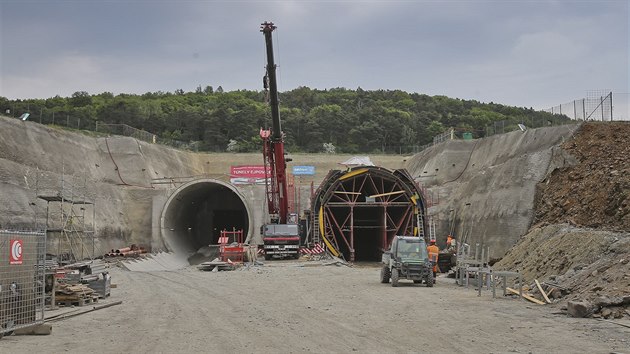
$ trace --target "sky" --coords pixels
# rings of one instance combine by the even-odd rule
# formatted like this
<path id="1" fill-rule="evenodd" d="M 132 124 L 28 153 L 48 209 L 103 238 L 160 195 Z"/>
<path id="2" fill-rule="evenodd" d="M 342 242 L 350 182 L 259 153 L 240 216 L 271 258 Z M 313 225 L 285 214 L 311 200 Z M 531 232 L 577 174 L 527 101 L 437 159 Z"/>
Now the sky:
<path id="1" fill-rule="evenodd" d="M 588 91 L 605 89 L 614 91 L 615 112 L 628 119 L 629 83 L 629 6 L 627 0 L 562 0 L 354 1 L 312 1 L 90 0 L 0 0 L 0 95 L 9 99 L 48 98 L 56 95 L 68 96 L 77 91 L 143 94 L 147 92 L 184 90 L 193 92 L 197 86 L 220 86 L 225 90 L 261 90 L 265 64 L 264 36 L 259 32 L 260 22 L 273 21 L 278 28 L 273 34 L 280 92 L 303 86 L 320 89 L 341 87 L 366 90 L 389 89 L 543 109 L 585 97 Z"/>

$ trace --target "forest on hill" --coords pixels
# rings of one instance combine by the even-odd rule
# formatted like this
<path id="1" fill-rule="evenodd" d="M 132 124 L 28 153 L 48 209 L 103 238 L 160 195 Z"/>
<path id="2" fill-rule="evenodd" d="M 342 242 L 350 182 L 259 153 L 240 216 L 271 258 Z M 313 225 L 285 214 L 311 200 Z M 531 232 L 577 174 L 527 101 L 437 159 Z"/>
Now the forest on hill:
<path id="1" fill-rule="evenodd" d="M 499 121 L 504 127 L 524 123 L 531 127 L 552 124 L 569 118 L 531 109 L 468 100 L 406 92 L 399 90 L 373 90 L 338 88 L 323 90 L 301 87 L 280 93 L 280 114 L 288 152 L 329 152 L 333 150 L 339 153 L 409 153 L 432 141 L 433 137 L 451 128 L 460 136 L 466 132 L 477 138 L 489 135 L 489 127 Z M 178 142 L 180 146 L 199 151 L 229 151 L 244 152 L 259 151 L 261 146 L 259 130 L 271 127 L 271 115 L 264 91 L 243 90 L 224 92 L 221 87 L 201 86 L 192 92 L 149 92 L 141 95 L 104 93 L 92 95 L 84 91 L 77 91 L 69 97 L 56 96 L 48 99 L 24 99 L 10 100 L 0 96 L 0 112 L 16 117 L 24 113 L 30 113 L 29 120 L 46 124 L 54 124 L 81 130 L 103 131 L 108 124 L 124 124 L 155 134 L 161 142 Z"/>

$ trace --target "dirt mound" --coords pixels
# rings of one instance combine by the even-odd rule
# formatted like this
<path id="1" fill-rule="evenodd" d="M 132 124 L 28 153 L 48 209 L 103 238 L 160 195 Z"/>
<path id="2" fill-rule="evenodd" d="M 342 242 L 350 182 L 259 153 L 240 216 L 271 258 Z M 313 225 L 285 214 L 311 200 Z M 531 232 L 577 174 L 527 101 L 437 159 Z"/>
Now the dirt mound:
<path id="1" fill-rule="evenodd" d="M 630 314 L 630 251 L 630 233 L 626 232 L 622 233 L 573 227 L 567 224 L 532 228 L 506 255 L 503 259 L 493 267 L 497 270 L 518 270 L 523 274 L 526 284 L 530 284 L 536 279 L 561 290 L 554 295 L 558 303 L 563 304 L 570 300 L 588 301 L 593 307 L 594 316 L 617 317 Z M 535 285 L 529 287 L 535 290 Z M 603 309 L 609 308 L 610 312 Z"/>
<path id="2" fill-rule="evenodd" d="M 495 267 L 495 269 L 520 270 L 528 284 L 536 279 L 547 284 L 553 284 L 557 291 L 549 293 L 561 304 L 571 300 L 587 301 L 594 317 L 618 317 L 630 314 L 630 122 L 606 122 L 602 123 L 585 123 L 575 135 L 561 146 L 562 150 L 558 155 L 565 159 L 537 186 L 534 225 Z"/>
<path id="3" fill-rule="evenodd" d="M 573 138 L 563 144 L 562 148 L 576 159 L 577 163 L 572 166 L 556 169 L 538 185 L 535 209 L 536 209 L 534 223 L 569 223 L 573 225 L 610 230 L 630 230 L 630 122 L 601 122 L 597 123 L 585 123 Z"/>

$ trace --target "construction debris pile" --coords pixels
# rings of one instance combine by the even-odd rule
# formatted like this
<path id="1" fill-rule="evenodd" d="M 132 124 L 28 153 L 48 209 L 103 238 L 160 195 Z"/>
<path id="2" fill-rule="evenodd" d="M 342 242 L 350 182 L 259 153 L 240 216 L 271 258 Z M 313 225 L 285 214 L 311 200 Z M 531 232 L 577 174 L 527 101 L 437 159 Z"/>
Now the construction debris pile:
<path id="1" fill-rule="evenodd" d="M 562 307 L 566 304 L 568 313 L 576 317 L 591 317 L 617 318 L 630 315 L 630 150 L 627 142 L 630 132 L 630 123 L 619 122 L 615 123 L 585 123 L 572 139 L 561 146 L 569 154 L 564 157 L 572 161 L 571 166 L 555 169 L 539 186 L 536 201 L 536 215 L 535 224 L 505 256 L 500 262 L 495 265 L 495 269 L 519 270 L 535 296 L 544 301 L 543 292 L 555 303 Z M 538 280 L 545 285 L 542 293 L 534 284 L 534 280 Z"/>
<path id="2" fill-rule="evenodd" d="M 216 258 L 214 260 L 207 262 L 200 263 L 197 267 L 198 269 L 204 271 L 211 271 L 215 272 L 220 271 L 227 271 L 234 270 L 238 267 L 242 265 L 242 263 L 235 263 L 230 260 L 226 261 L 222 261 Z"/>
<path id="3" fill-rule="evenodd" d="M 111 292 L 111 278 L 109 274 L 109 265 L 101 260 L 84 261 L 60 267 L 49 268 L 46 273 L 46 301 L 53 308 L 58 305 L 65 306 L 82 306 L 97 302 L 99 298 L 105 298 L 109 296 Z M 47 260 L 47 264 L 52 263 Z"/>

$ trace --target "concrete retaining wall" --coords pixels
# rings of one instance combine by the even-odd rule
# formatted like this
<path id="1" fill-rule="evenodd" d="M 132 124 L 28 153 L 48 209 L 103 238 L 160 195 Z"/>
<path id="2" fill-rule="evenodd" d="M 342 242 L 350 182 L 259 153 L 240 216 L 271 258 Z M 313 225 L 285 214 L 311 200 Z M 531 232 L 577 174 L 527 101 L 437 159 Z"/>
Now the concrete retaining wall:
<path id="1" fill-rule="evenodd" d="M 470 141 L 451 140 L 432 147 L 408 160 L 406 166 L 414 178 L 424 187 L 437 203 L 429 209 L 429 214 L 437 220 L 437 244 L 444 248 L 445 239 L 453 222 L 456 237 L 470 233 L 469 244 L 482 243 L 490 247 L 492 257 L 501 257 L 528 229 L 532 219 L 536 184 L 544 178 L 558 150 L 554 148 L 570 137 L 578 127 L 577 125 L 562 126 L 518 131 Z"/>

